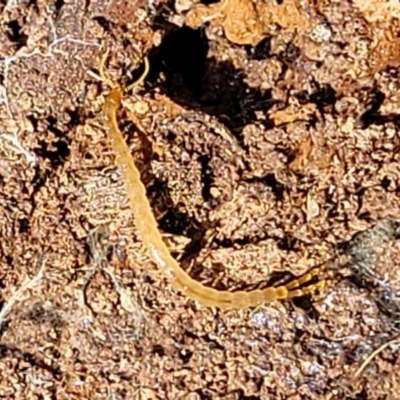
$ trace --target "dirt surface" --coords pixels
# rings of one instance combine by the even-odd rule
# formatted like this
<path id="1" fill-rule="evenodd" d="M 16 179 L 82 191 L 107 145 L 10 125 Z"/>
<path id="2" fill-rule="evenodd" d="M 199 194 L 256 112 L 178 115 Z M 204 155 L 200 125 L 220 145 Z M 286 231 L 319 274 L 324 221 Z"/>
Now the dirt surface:
<path id="1" fill-rule="evenodd" d="M 95 1 L 10 0 L 0 6 L 0 307 L 0 398 L 11 399 L 400 399 L 400 163 L 399 7 L 392 1 L 268 1 L 227 0 L 221 3 L 196 4 L 189 0 L 143 2 L 125 0 Z M 150 261 L 137 233 L 121 179 L 102 124 L 102 105 L 110 86 L 100 78 L 100 61 L 107 48 L 111 52 L 104 69 L 112 80 L 128 86 L 143 70 L 143 56 L 148 55 L 151 69 L 143 85 L 126 98 L 118 119 L 141 171 L 155 213 L 170 249 L 192 276 L 210 286 L 231 290 L 265 283 L 279 271 L 298 275 L 328 260 L 329 285 L 311 296 L 239 311 L 222 311 L 202 306 L 175 292 L 162 272 Z"/>

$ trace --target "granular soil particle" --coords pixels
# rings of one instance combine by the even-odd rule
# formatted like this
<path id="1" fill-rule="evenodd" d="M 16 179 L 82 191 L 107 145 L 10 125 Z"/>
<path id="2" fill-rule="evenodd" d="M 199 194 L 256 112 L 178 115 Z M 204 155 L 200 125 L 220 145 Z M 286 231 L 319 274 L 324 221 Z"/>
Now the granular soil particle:
<path id="1" fill-rule="evenodd" d="M 0 134 L 0 398 L 13 399 L 400 399 L 399 348 L 400 309 L 399 130 L 399 13 L 393 1 L 271 1 L 225 0 L 219 3 L 184 1 L 44 1 L 10 0 L 0 6 L 1 129 Z M 330 259 L 328 286 L 313 295 L 290 301 L 272 303 L 253 309 L 226 311 L 204 307 L 175 292 L 165 276 L 151 263 L 136 231 L 123 184 L 101 120 L 102 107 L 108 88 L 99 75 L 100 60 L 108 47 L 111 53 L 105 67 L 110 78 L 128 86 L 141 73 L 143 57 L 148 54 L 151 70 L 143 85 L 125 99 L 119 122 L 140 169 L 154 211 L 172 253 L 195 279 L 215 288 L 232 290 L 264 285 L 278 273 L 298 275 Z"/>

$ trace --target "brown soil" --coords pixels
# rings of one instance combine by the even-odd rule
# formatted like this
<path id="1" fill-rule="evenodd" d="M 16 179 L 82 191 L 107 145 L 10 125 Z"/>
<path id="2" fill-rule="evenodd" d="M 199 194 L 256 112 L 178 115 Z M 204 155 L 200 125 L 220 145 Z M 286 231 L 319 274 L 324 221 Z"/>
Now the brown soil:
<path id="1" fill-rule="evenodd" d="M 10 399 L 400 399 L 400 165 L 399 14 L 392 2 L 381 0 L 255 2 L 232 0 L 206 6 L 183 0 L 146 2 L 127 0 L 97 1 L 8 0 L 0 5 L 0 125 L 0 398 Z M 105 68 L 110 77 L 126 86 L 141 74 L 143 57 L 148 54 L 151 70 L 144 84 L 126 100 L 119 119 L 141 172 L 166 241 L 189 274 L 207 285 L 232 290 L 259 284 L 280 272 L 298 275 L 332 257 L 329 286 L 310 297 L 265 305 L 256 309 L 225 311 L 204 307 L 175 292 L 162 272 L 150 261 L 136 231 L 123 184 L 102 125 L 101 110 L 109 86 L 100 80 L 99 65 L 106 48 L 111 52 Z"/>

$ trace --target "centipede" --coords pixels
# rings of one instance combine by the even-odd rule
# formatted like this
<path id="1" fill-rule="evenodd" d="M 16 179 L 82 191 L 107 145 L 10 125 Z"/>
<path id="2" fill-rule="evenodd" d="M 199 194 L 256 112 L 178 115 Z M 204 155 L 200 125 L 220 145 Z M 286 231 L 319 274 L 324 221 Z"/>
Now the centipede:
<path id="1" fill-rule="evenodd" d="M 163 271 L 175 290 L 192 300 L 199 302 L 201 305 L 223 309 L 244 309 L 261 305 L 279 300 L 283 300 L 310 294 L 326 285 L 326 280 L 321 280 L 315 283 L 313 278 L 318 276 L 326 267 L 326 263 L 320 266 L 311 269 L 301 276 L 294 278 L 289 283 L 247 291 L 238 291 L 220 290 L 205 285 L 191 277 L 180 265 L 172 255 L 164 241 L 155 216 L 148 198 L 146 188 L 141 179 L 139 169 L 135 164 L 129 148 L 119 127 L 117 116 L 125 93 L 144 80 L 149 68 L 149 61 L 145 57 L 145 70 L 137 82 L 125 90 L 119 85 L 114 85 L 105 99 L 103 111 L 103 120 L 105 129 L 114 154 L 116 164 L 121 174 L 125 187 L 131 210 L 133 214 L 135 226 L 152 261 Z"/>

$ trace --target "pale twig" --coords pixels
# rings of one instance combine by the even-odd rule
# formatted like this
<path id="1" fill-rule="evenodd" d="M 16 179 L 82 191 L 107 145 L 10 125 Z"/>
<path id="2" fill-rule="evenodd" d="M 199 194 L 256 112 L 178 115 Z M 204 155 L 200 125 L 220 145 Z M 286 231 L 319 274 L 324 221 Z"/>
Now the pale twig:
<path id="1" fill-rule="evenodd" d="M 23 294 L 30 289 L 39 282 L 40 279 L 42 279 L 45 266 L 45 260 L 43 257 L 40 261 L 40 266 L 39 270 L 36 275 L 25 283 L 9 298 L 7 302 L 4 303 L 3 307 L 0 312 L 0 328 L 4 323 L 5 319 L 6 319 L 15 303 L 21 300 Z"/>
<path id="2" fill-rule="evenodd" d="M 380 353 L 388 347 L 394 344 L 400 344 L 400 336 L 397 336 L 397 337 L 383 344 L 377 349 L 368 356 L 367 359 L 363 362 L 354 375 L 353 379 L 355 380 L 359 377 L 370 362 Z"/>

